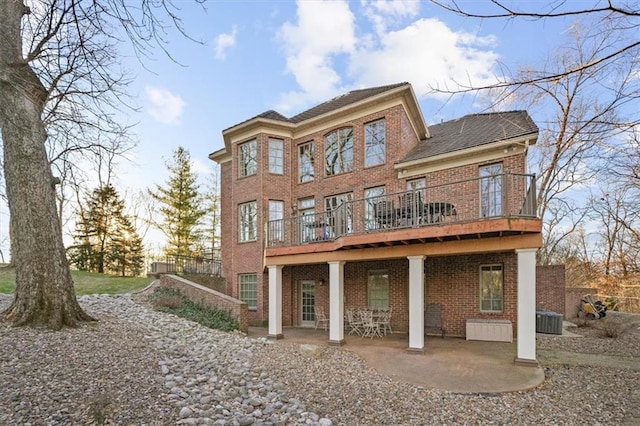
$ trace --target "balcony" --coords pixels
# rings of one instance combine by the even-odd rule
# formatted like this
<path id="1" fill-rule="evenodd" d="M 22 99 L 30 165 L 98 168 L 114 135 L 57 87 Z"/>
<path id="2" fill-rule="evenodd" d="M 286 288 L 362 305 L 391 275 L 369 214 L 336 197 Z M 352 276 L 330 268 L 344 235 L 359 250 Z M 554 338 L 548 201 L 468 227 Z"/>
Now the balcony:
<path id="1" fill-rule="evenodd" d="M 534 233 L 540 233 L 541 223 L 537 217 L 535 175 L 515 174 L 502 174 L 488 177 L 470 179 L 398 193 L 386 194 L 365 199 L 345 201 L 332 210 L 267 222 L 266 256 L 291 252 L 292 247 L 299 253 L 420 243 Z"/>

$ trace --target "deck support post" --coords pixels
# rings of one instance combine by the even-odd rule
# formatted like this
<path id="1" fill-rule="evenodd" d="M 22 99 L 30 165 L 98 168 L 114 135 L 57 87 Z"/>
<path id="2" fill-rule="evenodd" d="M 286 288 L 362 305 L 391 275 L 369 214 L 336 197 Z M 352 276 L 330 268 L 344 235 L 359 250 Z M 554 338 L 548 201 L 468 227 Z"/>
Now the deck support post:
<path id="1" fill-rule="evenodd" d="M 329 261 L 329 266 L 329 345 L 342 345 L 345 343 L 344 336 L 344 261 Z"/>
<path id="2" fill-rule="evenodd" d="M 425 256 L 408 256 L 409 264 L 409 345 L 408 352 L 415 352 L 420 353 L 424 352 L 424 262 Z"/>
<path id="3" fill-rule="evenodd" d="M 269 290 L 269 299 L 268 328 L 268 338 L 275 339 L 281 339 L 284 337 L 282 331 L 282 273 L 283 265 L 269 265 L 268 268 Z"/>
<path id="4" fill-rule="evenodd" d="M 516 249 L 517 256 L 517 356 L 514 362 L 519 365 L 525 365 L 538 366 L 536 355 L 536 258 L 537 248 Z"/>

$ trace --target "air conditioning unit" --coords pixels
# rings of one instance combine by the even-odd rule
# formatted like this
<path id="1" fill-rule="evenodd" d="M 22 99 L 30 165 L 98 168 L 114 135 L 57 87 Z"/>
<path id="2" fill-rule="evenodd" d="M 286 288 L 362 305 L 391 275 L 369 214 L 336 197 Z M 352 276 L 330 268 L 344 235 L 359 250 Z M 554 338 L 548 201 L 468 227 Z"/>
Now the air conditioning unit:
<path id="1" fill-rule="evenodd" d="M 540 311 L 536 311 L 536 332 L 540 333 L 553 334 L 562 334 L 563 324 L 563 315 L 558 313 L 546 311 L 542 311 L 538 310 Z"/>

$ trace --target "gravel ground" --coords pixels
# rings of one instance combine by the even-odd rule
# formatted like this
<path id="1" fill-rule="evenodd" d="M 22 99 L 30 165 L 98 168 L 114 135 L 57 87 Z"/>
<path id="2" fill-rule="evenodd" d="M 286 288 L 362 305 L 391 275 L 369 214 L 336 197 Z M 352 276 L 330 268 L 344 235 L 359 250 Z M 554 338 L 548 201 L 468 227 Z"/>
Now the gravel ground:
<path id="1" fill-rule="evenodd" d="M 461 394 L 428 389 L 396 382 L 373 371 L 356 355 L 343 348 L 306 345 L 246 338 L 239 334 L 214 331 L 171 315 L 155 312 L 134 301 L 130 295 L 79 297 L 80 303 L 89 313 L 100 318 L 99 323 L 61 332 L 21 328 L 11 329 L 0 322 L 0 425 L 76 425 L 93 424 L 144 425 L 201 424 L 235 425 L 304 424 L 318 425 L 491 424 L 638 424 L 640 370 L 583 366 L 546 365 L 546 381 L 533 391 L 502 394 Z M 640 333 L 636 325 L 618 339 L 599 338 L 594 327 L 572 329 L 586 337 L 574 338 L 542 335 L 538 336 L 538 348 L 575 352 L 595 352 L 636 358 L 640 356 Z M 0 310 L 8 307 L 10 296 L 0 295 Z M 636 317 L 623 317 L 628 324 Z"/>

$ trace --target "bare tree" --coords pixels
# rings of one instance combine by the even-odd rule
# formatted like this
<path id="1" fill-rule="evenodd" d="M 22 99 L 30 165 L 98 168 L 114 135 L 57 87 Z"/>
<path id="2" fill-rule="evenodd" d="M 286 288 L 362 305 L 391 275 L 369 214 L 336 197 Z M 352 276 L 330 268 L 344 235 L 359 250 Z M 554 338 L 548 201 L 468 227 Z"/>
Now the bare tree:
<path id="1" fill-rule="evenodd" d="M 575 3 L 562 1 L 547 3 L 526 3 L 518 9 L 510 8 L 505 2 L 494 0 L 490 2 L 475 3 L 450 1 L 432 1 L 438 6 L 462 16 L 483 19 L 515 19 L 540 20 L 558 18 L 576 18 L 566 33 L 571 37 L 564 46 L 555 46 L 546 63 L 512 73 L 506 72 L 501 76 L 496 76 L 498 83 L 483 88 L 457 81 L 454 89 L 438 87 L 433 90 L 450 94 L 486 90 L 494 102 L 490 108 L 512 102 L 533 111 L 540 129 L 539 142 L 531 152 L 532 167 L 538 176 L 537 189 L 538 214 L 543 220 L 543 247 L 539 252 L 538 262 L 545 263 L 558 259 L 564 240 L 579 228 L 589 210 L 584 195 L 592 185 L 608 173 L 611 146 L 619 136 L 629 131 L 640 122 L 637 109 L 629 106 L 640 98 L 640 87 L 637 77 L 640 48 L 637 36 L 640 25 L 640 14 L 636 7 L 617 7 L 609 3 L 602 7 L 576 9 Z"/>
<path id="2" fill-rule="evenodd" d="M 0 5 L 0 126 L 2 133 L 6 190 L 11 220 L 11 245 L 16 271 L 16 291 L 13 303 L 3 315 L 12 325 L 40 325 L 55 329 L 93 319 L 78 306 L 63 245 L 61 226 L 56 208 L 56 184 L 47 153 L 47 126 L 70 122 L 60 118 L 65 114 L 83 124 L 78 129 L 87 136 L 77 140 L 85 144 L 93 140 L 88 128 L 100 134 L 110 126 L 104 125 L 104 116 L 96 106 L 114 106 L 121 102 L 126 82 L 115 58 L 116 47 L 124 39 L 131 41 L 137 53 L 144 55 L 154 46 L 164 47 L 167 26 L 163 22 L 163 17 L 180 30 L 181 25 L 171 0 L 144 0 L 134 6 L 124 0 L 49 0 L 32 3 L 32 8 L 27 7 L 22 0 L 2 0 Z M 77 114 L 85 108 L 97 112 L 92 119 Z M 74 151 L 73 144 L 62 152 Z"/>
<path id="3" fill-rule="evenodd" d="M 513 80 L 505 78 L 495 84 L 483 88 L 508 88 L 535 83 L 550 83 L 573 74 L 580 73 L 591 68 L 605 65 L 637 53 L 640 43 L 638 36 L 640 29 L 640 9 L 635 1 L 616 5 L 609 1 L 591 1 L 591 7 L 585 6 L 585 2 L 574 2 L 563 0 L 556 0 L 548 2 L 522 2 L 517 4 L 500 0 L 491 0 L 487 2 L 459 2 L 455 0 L 431 0 L 432 3 L 448 11 L 464 17 L 481 19 L 524 20 L 541 20 L 564 18 L 585 18 L 592 21 L 592 28 L 614 28 L 616 43 L 611 43 L 592 57 L 570 64 L 563 68 L 544 72 Z M 482 88 L 462 85 L 454 92 L 473 92 Z"/>

